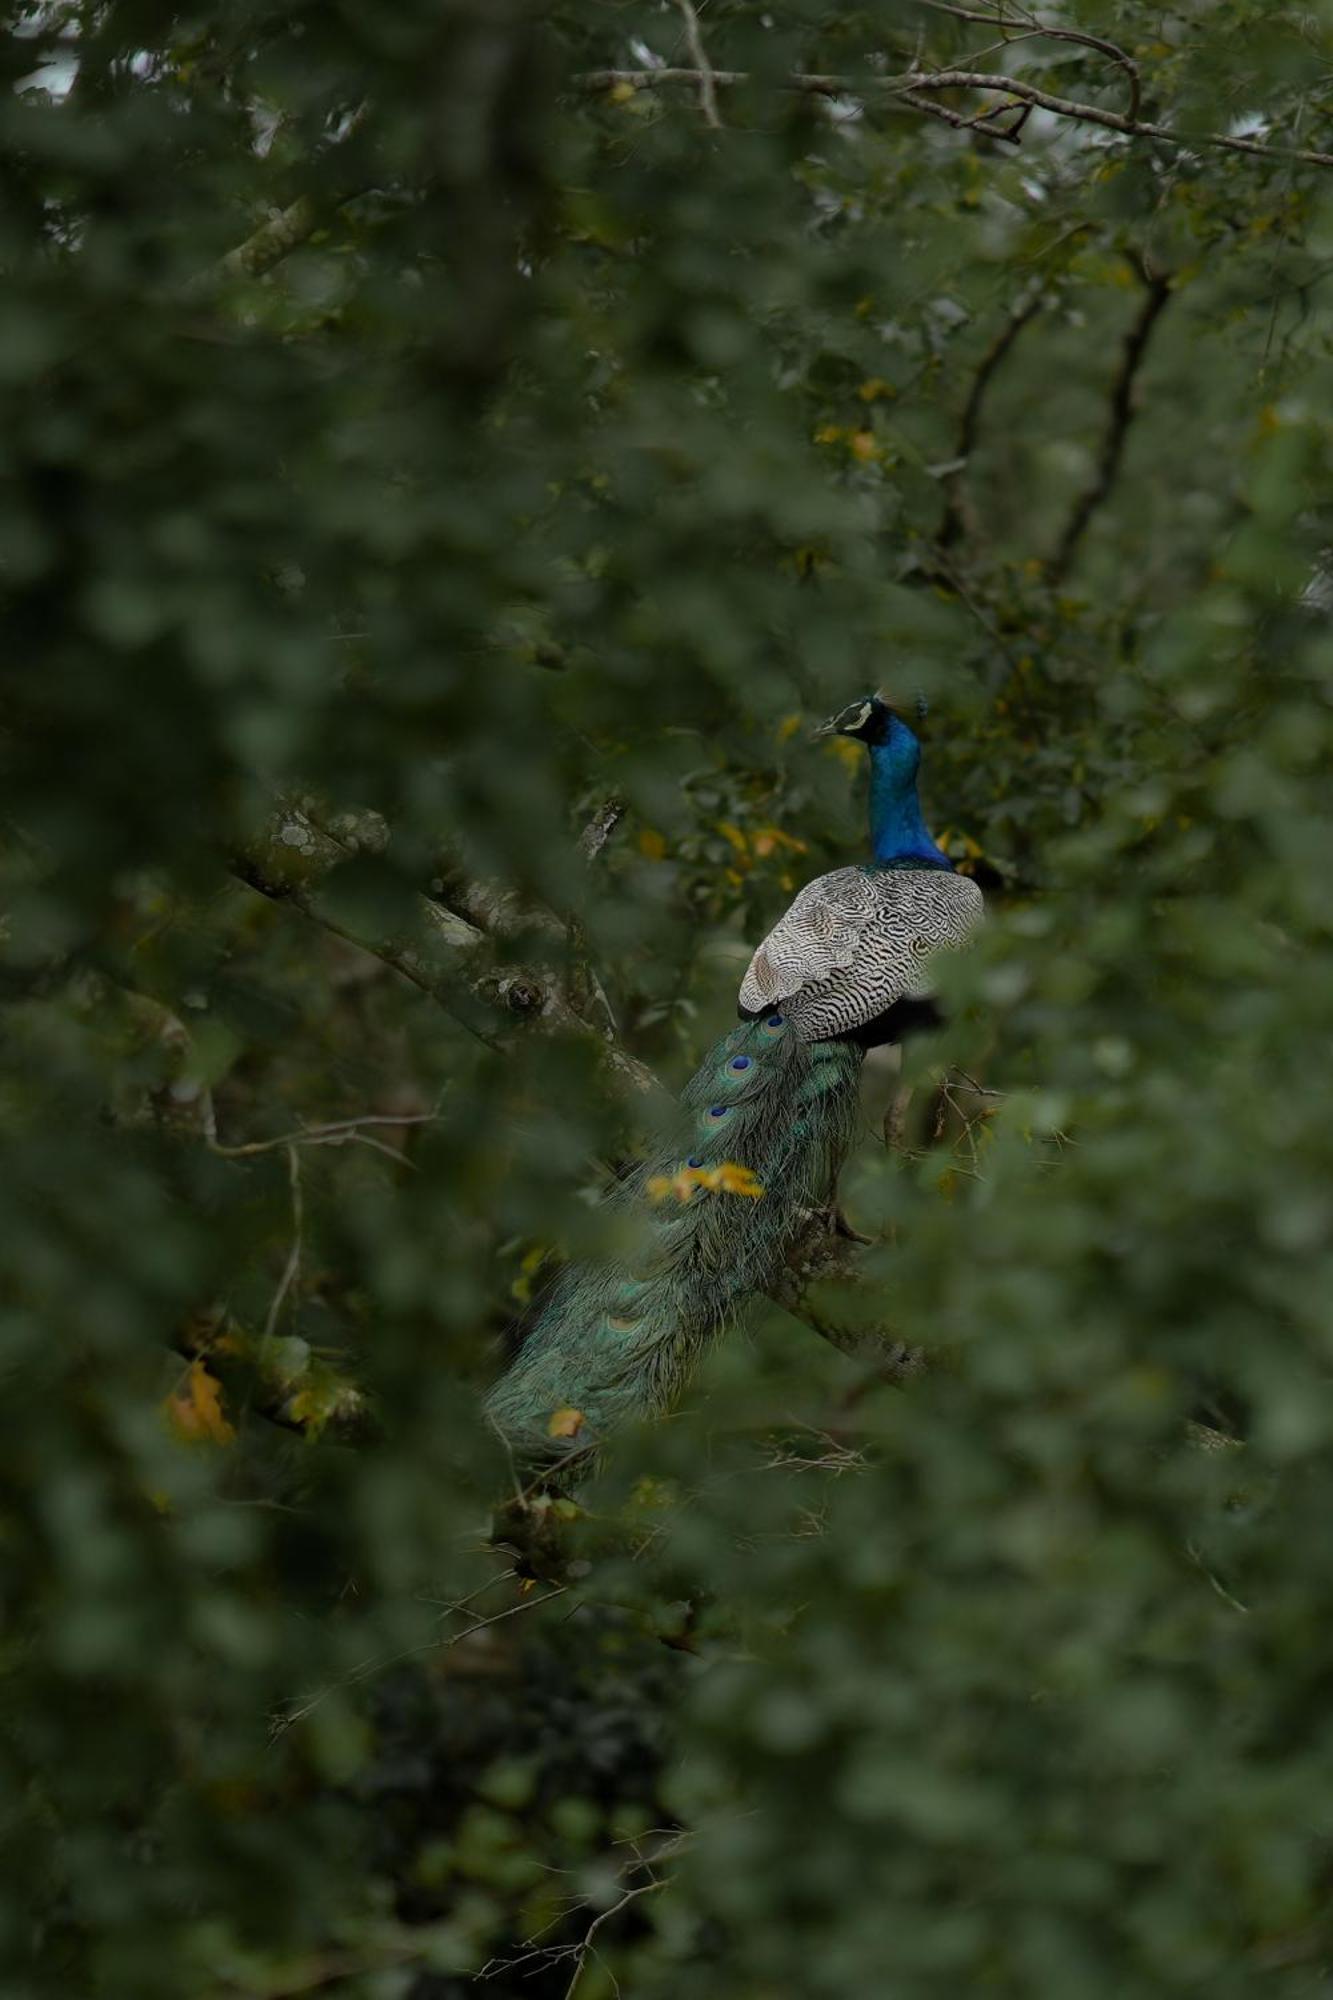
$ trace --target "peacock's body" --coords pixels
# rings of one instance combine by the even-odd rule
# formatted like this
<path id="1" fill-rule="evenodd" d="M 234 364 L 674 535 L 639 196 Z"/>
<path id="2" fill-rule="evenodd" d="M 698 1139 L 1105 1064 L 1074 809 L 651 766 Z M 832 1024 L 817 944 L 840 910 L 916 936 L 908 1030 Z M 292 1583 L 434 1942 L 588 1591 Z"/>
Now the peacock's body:
<path id="1" fill-rule="evenodd" d="M 487 1405 L 492 1421 L 524 1458 L 550 1459 L 591 1445 L 620 1420 L 669 1408 L 704 1349 L 750 1295 L 771 1282 L 805 1217 L 825 1204 L 853 1133 L 863 1052 L 934 1019 L 928 968 L 935 952 L 963 943 L 981 916 L 982 896 L 973 882 L 956 874 L 925 828 L 915 787 L 921 749 L 911 729 L 878 696 L 853 704 L 825 728 L 866 742 L 871 759 L 871 862 L 834 871 L 807 885 L 756 952 L 740 988 L 741 1024 L 715 1045 L 681 1097 L 682 1125 L 675 1143 L 641 1168 L 609 1198 L 641 1220 L 644 1246 L 637 1263 L 576 1266 L 561 1277 Z"/>

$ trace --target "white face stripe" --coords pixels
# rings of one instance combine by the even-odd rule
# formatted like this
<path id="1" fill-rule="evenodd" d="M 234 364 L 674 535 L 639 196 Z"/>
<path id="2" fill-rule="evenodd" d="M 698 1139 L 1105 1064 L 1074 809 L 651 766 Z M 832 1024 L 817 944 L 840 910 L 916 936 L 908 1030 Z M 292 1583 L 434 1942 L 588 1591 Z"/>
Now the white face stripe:
<path id="1" fill-rule="evenodd" d="M 870 700 L 866 700 L 861 704 L 857 713 L 851 721 L 843 725 L 845 733 L 851 733 L 864 727 L 872 712 L 872 704 Z"/>

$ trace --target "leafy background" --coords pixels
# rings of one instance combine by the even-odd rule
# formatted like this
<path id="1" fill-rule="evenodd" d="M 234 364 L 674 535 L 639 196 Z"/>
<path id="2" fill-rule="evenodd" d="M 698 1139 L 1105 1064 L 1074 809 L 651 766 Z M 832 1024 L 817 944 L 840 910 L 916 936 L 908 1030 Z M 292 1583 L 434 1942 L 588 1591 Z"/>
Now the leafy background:
<path id="1" fill-rule="evenodd" d="M 1066 1 L 1040 15 L 1125 54 L 908 4 L 515 5 L 515 0 L 378 0 L 374 8 L 23 3 L 3 37 L 0 387 L 4 927 L 0 943 L 1 1994 L 177 1999 L 692 1993 L 703 1995 L 1325 1993 L 1330 1975 L 1331 1262 L 1329 604 L 1333 182 L 1327 148 L 1333 7 Z M 597 1247 L 596 1193 L 653 1116 L 629 1058 L 677 1084 L 726 1021 L 745 952 L 801 880 L 859 851 L 856 768 L 805 741 L 810 723 L 873 685 L 927 700 L 930 818 L 990 889 L 995 921 L 953 986 L 946 1040 L 873 1077 L 844 1203 L 867 1243 L 836 1303 L 918 1354 L 907 1380 L 835 1351 L 771 1302 L 716 1351 L 678 1418 L 616 1446 L 535 1579 L 488 1539 L 512 1476 L 478 1403 L 549 1260 Z M 1125 115 L 1166 138 L 1039 109 L 1010 141 L 1022 91 L 922 86 L 943 119 L 883 80 L 954 67 Z M 699 63 L 742 81 L 663 85 L 652 70 Z"/>

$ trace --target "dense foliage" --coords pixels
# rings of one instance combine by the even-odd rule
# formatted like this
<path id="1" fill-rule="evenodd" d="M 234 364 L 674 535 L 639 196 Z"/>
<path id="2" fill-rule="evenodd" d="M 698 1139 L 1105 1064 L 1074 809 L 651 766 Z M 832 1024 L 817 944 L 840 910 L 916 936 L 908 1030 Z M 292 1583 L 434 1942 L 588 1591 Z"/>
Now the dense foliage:
<path id="1" fill-rule="evenodd" d="M 391 2000 L 487 1993 L 739 1996 L 1318 1994 L 1333 1976 L 1333 1732 L 1327 1700 L 1333 1498 L 1333 1095 L 1323 1051 L 1333 999 L 1333 650 L 1323 573 L 1333 467 L 1333 8 L 1284 0 L 1062 0 L 1016 31 L 947 7 L 396 0 L 349 6 L 27 4 L 3 38 L 0 332 L 0 873 L 0 1996 Z M 844 1204 L 866 1242 L 833 1305 L 920 1351 L 915 1373 L 847 1358 L 772 1301 L 716 1350 L 676 1420 L 618 1441 L 578 1503 L 542 1500 L 546 1557 L 522 1578 L 489 1526 L 514 1477 L 478 1406 L 546 1265 L 602 1241 L 597 1193 L 655 1117 L 636 1062 L 675 1086 L 727 1020 L 746 951 L 802 879 L 860 851 L 858 773 L 808 727 L 873 684 L 929 703 L 927 805 L 934 827 L 989 886 L 996 921 L 958 968 L 948 1036 L 873 1078 Z"/>

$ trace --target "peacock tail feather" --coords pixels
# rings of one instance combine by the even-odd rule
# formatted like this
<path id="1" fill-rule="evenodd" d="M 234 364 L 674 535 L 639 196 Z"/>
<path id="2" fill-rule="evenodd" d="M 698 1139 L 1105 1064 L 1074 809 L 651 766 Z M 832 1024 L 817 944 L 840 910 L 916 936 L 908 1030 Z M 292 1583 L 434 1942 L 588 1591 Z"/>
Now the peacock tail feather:
<path id="1" fill-rule="evenodd" d="M 853 1133 L 862 1050 L 847 1041 L 802 1041 L 784 1014 L 778 1012 L 738 1025 L 712 1048 L 681 1097 L 681 1128 L 674 1143 L 641 1166 L 608 1200 L 635 1213 L 643 1246 L 629 1266 L 609 1262 L 572 1267 L 557 1281 L 509 1370 L 489 1394 L 488 1414 L 520 1459 L 550 1461 L 587 1448 L 626 1419 L 658 1414 L 672 1405 L 708 1345 L 752 1294 L 769 1284 L 808 1211 L 825 1203 Z"/>

